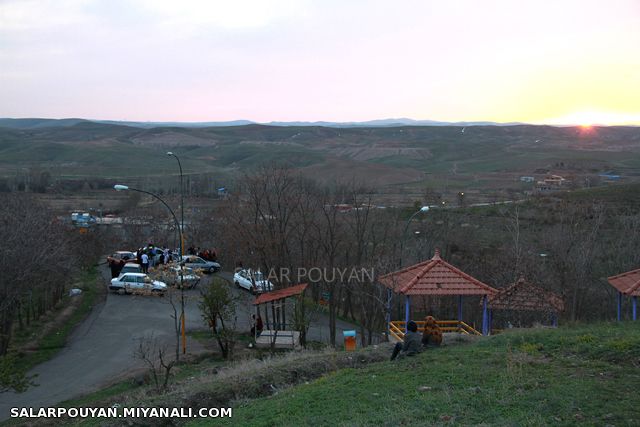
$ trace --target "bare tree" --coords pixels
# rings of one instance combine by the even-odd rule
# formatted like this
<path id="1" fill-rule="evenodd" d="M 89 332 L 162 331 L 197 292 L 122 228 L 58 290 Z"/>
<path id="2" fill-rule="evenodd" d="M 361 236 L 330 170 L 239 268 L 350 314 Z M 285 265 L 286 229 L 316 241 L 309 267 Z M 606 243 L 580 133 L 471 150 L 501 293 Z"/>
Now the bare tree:
<path id="1" fill-rule="evenodd" d="M 161 344 L 159 339 L 152 334 L 148 334 L 139 339 L 139 343 L 134 352 L 134 357 L 140 359 L 147 365 L 155 386 L 156 391 L 160 393 L 166 391 L 169 383 L 171 371 L 177 361 L 176 359 L 170 360 L 168 353 L 168 346 Z"/>

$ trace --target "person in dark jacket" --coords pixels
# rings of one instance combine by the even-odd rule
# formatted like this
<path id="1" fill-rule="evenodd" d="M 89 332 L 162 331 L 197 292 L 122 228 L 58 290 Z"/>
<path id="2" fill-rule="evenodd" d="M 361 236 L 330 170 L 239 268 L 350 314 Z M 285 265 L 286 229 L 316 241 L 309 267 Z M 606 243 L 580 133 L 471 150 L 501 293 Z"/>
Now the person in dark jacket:
<path id="1" fill-rule="evenodd" d="M 422 348 L 421 337 L 417 332 L 417 324 L 413 321 L 409 321 L 407 324 L 407 331 L 404 337 L 404 343 L 397 343 L 394 348 L 391 358 L 391 360 L 395 360 L 398 357 L 403 358 L 401 357 L 413 356 L 421 352 Z"/>
<path id="2" fill-rule="evenodd" d="M 256 336 L 260 336 L 264 328 L 264 326 L 263 321 L 260 315 L 258 313 L 256 320 Z"/>

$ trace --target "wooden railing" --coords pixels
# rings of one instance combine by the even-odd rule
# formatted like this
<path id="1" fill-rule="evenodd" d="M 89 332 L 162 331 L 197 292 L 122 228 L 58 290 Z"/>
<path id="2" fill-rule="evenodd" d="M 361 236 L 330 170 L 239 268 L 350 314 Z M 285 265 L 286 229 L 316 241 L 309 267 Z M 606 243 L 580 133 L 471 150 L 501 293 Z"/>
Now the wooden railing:
<path id="1" fill-rule="evenodd" d="M 443 333 L 448 332 L 454 332 L 469 335 L 482 335 L 481 333 L 463 321 L 453 320 L 438 320 L 437 323 Z M 405 321 L 390 321 L 389 328 L 390 334 L 399 341 L 403 341 L 405 332 Z M 423 332 L 425 321 L 415 321 L 418 327 L 418 332 Z"/>

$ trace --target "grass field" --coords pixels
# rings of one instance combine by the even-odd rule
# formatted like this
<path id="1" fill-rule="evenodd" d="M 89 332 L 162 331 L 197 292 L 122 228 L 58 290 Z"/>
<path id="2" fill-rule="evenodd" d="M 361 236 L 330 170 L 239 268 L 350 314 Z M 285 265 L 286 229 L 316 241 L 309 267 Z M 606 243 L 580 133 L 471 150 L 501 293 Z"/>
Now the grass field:
<path id="1" fill-rule="evenodd" d="M 425 352 L 416 357 L 394 362 L 377 363 L 363 369 L 343 369 L 308 384 L 302 384 L 269 397 L 233 405 L 233 418 L 226 420 L 221 425 L 265 426 L 296 425 L 584 425 L 638 425 L 640 421 L 636 395 L 640 385 L 640 324 L 623 323 L 615 324 L 609 323 L 558 328 L 516 331 L 481 340 L 475 344 L 445 347 Z M 188 425 L 194 426 L 211 425 L 200 419 Z"/>

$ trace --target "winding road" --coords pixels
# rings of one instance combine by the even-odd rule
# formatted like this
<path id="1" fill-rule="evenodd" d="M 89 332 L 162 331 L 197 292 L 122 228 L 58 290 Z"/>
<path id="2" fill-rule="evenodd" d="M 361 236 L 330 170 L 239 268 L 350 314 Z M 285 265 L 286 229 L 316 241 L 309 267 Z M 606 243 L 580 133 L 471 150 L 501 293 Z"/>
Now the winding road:
<path id="1" fill-rule="evenodd" d="M 35 367 L 29 374 L 36 375 L 35 385 L 23 393 L 6 392 L 0 394 L 0 421 L 9 418 L 11 407 L 51 407 L 60 402 L 94 391 L 130 375 L 133 371 L 142 367 L 142 362 L 132 356 L 140 338 L 151 333 L 160 340 L 170 346 L 175 343 L 173 310 L 168 297 L 125 295 L 108 293 L 106 300 L 95 306 L 87 318 L 71 335 L 66 346 L 51 359 Z M 198 310 L 199 290 L 185 290 L 185 310 L 187 331 L 207 329 Z M 251 294 L 240 289 L 233 288 L 240 301 L 237 312 L 239 330 L 248 330 L 250 326 L 250 315 L 253 311 Z M 324 342 L 329 342 L 328 318 L 324 315 L 318 315 L 312 320 L 307 339 Z M 188 340 L 187 353 L 198 353 L 204 349 L 196 340 Z M 355 329 L 354 325 L 338 320 L 337 325 L 337 338 L 346 329 Z M 102 272 L 106 284 L 110 277 L 105 267 Z M 221 272 L 221 276 L 227 279 L 233 278 L 231 273 Z"/>

